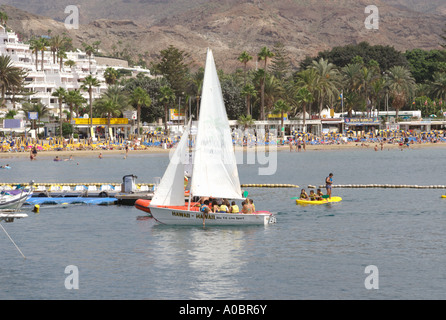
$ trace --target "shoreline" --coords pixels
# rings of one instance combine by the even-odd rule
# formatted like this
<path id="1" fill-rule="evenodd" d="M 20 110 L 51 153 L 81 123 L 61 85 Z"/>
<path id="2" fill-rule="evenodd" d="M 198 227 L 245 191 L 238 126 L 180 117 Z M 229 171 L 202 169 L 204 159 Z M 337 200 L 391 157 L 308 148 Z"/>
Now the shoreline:
<path id="1" fill-rule="evenodd" d="M 375 152 L 397 149 L 403 149 L 441 148 L 446 148 L 446 143 L 434 143 L 412 144 L 408 148 L 405 146 L 402 147 L 398 144 L 385 144 L 382 151 L 379 144 L 373 143 L 367 143 L 363 146 L 359 143 L 349 143 L 347 144 L 311 145 L 307 145 L 305 152 L 302 147 L 300 152 L 297 151 L 295 146 L 291 152 L 289 145 L 281 146 L 277 146 L 277 151 L 282 152 L 286 152 L 286 151 L 295 153 L 318 151 L 354 150 L 367 150 L 374 151 L 375 145 L 379 149 Z M 98 157 L 101 152 L 103 156 L 112 155 L 121 155 L 125 156 L 125 150 L 113 149 L 115 150 L 72 150 L 50 151 L 39 151 L 36 160 L 40 158 L 53 158 L 57 156 L 62 159 L 67 158 L 71 156 L 76 157 Z M 157 147 L 153 147 L 142 150 L 129 150 L 128 156 L 136 155 L 169 153 L 172 149 L 162 149 Z M 29 152 L 2 152 L 0 155 L 0 159 L 23 158 L 29 158 L 30 154 Z M 235 151 L 256 151 L 257 147 L 236 147 Z"/>

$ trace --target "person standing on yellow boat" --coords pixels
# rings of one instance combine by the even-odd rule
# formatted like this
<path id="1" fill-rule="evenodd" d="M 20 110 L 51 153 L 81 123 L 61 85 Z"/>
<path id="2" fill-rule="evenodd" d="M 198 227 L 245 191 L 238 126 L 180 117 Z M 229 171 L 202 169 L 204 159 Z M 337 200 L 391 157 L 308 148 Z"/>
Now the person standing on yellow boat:
<path id="1" fill-rule="evenodd" d="M 330 173 L 328 177 L 326 177 L 325 181 L 327 193 L 329 195 L 329 199 L 331 199 L 332 188 L 333 180 L 333 173 Z"/>

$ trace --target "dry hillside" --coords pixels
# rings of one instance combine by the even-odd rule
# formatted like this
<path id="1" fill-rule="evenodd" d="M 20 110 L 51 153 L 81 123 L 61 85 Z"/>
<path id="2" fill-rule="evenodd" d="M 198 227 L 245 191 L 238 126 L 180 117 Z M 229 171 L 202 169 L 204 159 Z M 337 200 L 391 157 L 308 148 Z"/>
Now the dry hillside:
<path id="1" fill-rule="evenodd" d="M 14 0 L 14 5 L 20 9 L 4 5 L 3 8 L 9 15 L 8 25 L 25 37 L 32 35 L 46 34 L 49 28 L 53 34 L 67 32 L 73 37 L 75 46 L 85 42 L 101 41 L 100 49 L 104 52 L 110 54 L 125 48 L 137 56 L 138 52 L 148 62 L 156 58 L 158 52 L 169 45 L 173 45 L 190 53 L 192 61 L 199 65 L 203 64 L 206 47 L 212 47 L 219 67 L 230 72 L 240 65 L 235 59 L 241 51 L 246 50 L 254 56 L 264 46 L 272 47 L 278 41 L 282 42 L 290 53 L 293 65 L 297 66 L 300 60 L 307 55 L 314 55 L 318 52 L 335 46 L 366 41 L 372 44 L 391 45 L 401 51 L 414 48 L 430 49 L 439 48 L 440 36 L 445 25 L 445 15 L 435 14 L 432 5 L 441 13 L 445 6 L 441 1 L 430 2 L 429 10 L 409 9 L 415 0 L 402 0 L 374 1 L 380 12 L 379 30 L 367 30 L 363 22 L 368 15 L 363 12 L 369 1 L 362 0 L 282 0 L 278 1 L 256 0 L 247 1 L 225 0 L 163 0 L 128 0 L 88 1 L 80 0 L 80 28 L 76 30 L 66 30 L 62 22 L 67 15 L 63 13 L 64 6 L 71 1 L 42 0 L 38 1 Z M 23 11 L 22 8 L 41 14 L 45 14 L 48 18 Z M 7 3 L 12 1 L 2 0 Z"/>

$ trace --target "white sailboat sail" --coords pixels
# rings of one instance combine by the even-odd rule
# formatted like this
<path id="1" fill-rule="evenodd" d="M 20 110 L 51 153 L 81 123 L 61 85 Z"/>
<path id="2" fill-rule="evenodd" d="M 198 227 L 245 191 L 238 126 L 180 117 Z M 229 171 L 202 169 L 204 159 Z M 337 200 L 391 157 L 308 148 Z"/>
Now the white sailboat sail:
<path id="1" fill-rule="evenodd" d="M 188 145 L 187 145 L 190 128 L 190 120 L 184 131 L 179 143 L 170 160 L 169 165 L 164 174 L 157 188 L 151 201 L 151 205 L 164 206 L 181 206 L 185 204 L 184 187 L 184 165 L 187 164 L 188 160 L 186 153 Z"/>
<path id="2" fill-rule="evenodd" d="M 242 199 L 242 196 L 235 155 L 233 148 L 231 133 L 223 98 L 222 92 L 213 56 L 212 51 L 208 49 L 205 72 L 204 76 L 197 137 L 194 158 L 194 164 L 192 178 L 191 193 L 195 196 L 209 196 L 217 198 L 238 199 Z"/>

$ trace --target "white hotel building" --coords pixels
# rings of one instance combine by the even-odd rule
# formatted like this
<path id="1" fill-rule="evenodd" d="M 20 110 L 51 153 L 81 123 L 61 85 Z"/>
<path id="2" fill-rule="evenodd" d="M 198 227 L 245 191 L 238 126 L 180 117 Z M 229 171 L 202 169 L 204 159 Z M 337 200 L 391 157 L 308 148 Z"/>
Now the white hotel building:
<path id="1" fill-rule="evenodd" d="M 56 58 L 56 63 L 53 63 L 52 51 L 44 51 L 43 71 L 41 68 L 41 51 L 37 56 L 37 65 L 38 69 L 36 71 L 36 55 L 31 52 L 30 45 L 20 42 L 16 33 L 7 31 L 3 26 L 0 26 L 0 55 L 6 55 L 10 56 L 14 66 L 22 68 L 27 71 L 28 74 L 25 80 L 25 86 L 32 94 L 26 99 L 35 102 L 39 101 L 48 107 L 52 115 L 58 116 L 59 112 L 58 98 L 52 96 L 52 94 L 57 88 L 62 87 L 68 91 L 76 89 L 80 89 L 83 80 L 90 74 L 99 80 L 102 84 L 98 87 L 93 87 L 93 99 L 99 98 L 107 89 L 104 77 L 104 73 L 107 67 L 112 67 L 116 69 L 125 69 L 142 72 L 150 74 L 150 70 L 121 67 L 112 64 L 108 65 L 99 65 L 93 54 L 90 59 L 85 52 L 78 50 L 74 52 L 67 52 L 64 61 L 71 60 L 75 61 L 75 66 L 71 68 L 62 64 L 62 69 Z M 0 110 L 0 117 L 3 117 L 6 112 L 14 107 L 10 100 L 7 100 L 7 109 Z M 21 105 L 20 101 L 15 103 L 15 109 L 20 111 Z M 87 91 L 81 91 L 83 95 L 88 101 L 89 96 Z M 64 103 L 62 108 L 68 110 L 68 107 Z M 106 59 L 111 61 L 116 59 Z"/>

